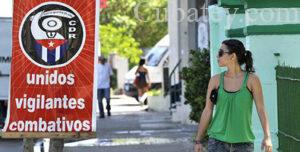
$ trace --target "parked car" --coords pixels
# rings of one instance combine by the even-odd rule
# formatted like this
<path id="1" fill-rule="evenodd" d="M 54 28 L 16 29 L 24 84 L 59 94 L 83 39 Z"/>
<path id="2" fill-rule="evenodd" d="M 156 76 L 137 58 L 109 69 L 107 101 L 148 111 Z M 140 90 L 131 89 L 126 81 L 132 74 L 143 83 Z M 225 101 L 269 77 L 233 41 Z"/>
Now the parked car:
<path id="1" fill-rule="evenodd" d="M 163 68 L 163 64 L 168 60 L 169 52 L 168 47 L 169 49 L 169 35 L 167 35 L 159 41 L 144 57 L 146 61 L 145 67 L 149 70 L 148 71 L 151 83 L 151 87 L 153 90 L 153 88 L 157 89 L 161 88 L 163 81 L 163 71 L 162 73 Z M 134 87 L 133 82 L 136 76 L 135 75 L 136 69 L 137 71 L 138 66 L 135 66 L 129 70 L 125 76 L 125 80 L 124 89 L 125 94 L 132 97 L 138 99 L 138 93 L 136 88 Z"/>

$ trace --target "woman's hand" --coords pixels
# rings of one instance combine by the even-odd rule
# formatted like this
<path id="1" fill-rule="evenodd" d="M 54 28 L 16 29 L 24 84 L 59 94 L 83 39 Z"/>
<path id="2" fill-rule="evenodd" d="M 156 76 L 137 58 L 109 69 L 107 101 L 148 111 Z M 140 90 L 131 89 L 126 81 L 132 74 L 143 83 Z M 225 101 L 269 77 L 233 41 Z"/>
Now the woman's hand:
<path id="1" fill-rule="evenodd" d="M 202 152 L 202 144 L 195 144 L 194 147 L 194 152 Z"/>
<path id="2" fill-rule="evenodd" d="M 265 152 L 272 152 L 272 145 L 271 138 L 269 137 L 267 137 L 263 139 L 261 147 L 261 150 L 265 150 Z"/>

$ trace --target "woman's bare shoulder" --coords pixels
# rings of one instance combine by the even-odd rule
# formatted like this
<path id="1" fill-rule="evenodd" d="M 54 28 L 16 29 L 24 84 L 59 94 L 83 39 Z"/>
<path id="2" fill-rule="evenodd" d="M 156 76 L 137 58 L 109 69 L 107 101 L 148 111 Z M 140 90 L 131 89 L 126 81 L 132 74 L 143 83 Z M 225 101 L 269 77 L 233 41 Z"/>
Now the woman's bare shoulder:
<path id="1" fill-rule="evenodd" d="M 142 67 L 142 71 L 144 72 L 148 72 L 148 69 L 143 66 Z"/>
<path id="2" fill-rule="evenodd" d="M 219 85 L 220 74 L 216 74 L 212 76 L 210 80 L 210 82 L 213 88 L 217 88 Z"/>
<path id="3" fill-rule="evenodd" d="M 212 76 L 211 79 L 213 81 L 218 81 L 220 77 L 220 74 L 216 74 Z"/>
<path id="4" fill-rule="evenodd" d="M 252 88 L 256 86 L 260 86 L 261 84 L 260 85 L 260 80 L 258 76 L 256 74 L 252 73 L 250 73 L 249 76 L 247 84 L 247 85 L 252 91 Z"/>
<path id="5" fill-rule="evenodd" d="M 249 78 L 250 82 L 257 81 L 259 81 L 259 77 L 254 73 L 249 73 Z"/>

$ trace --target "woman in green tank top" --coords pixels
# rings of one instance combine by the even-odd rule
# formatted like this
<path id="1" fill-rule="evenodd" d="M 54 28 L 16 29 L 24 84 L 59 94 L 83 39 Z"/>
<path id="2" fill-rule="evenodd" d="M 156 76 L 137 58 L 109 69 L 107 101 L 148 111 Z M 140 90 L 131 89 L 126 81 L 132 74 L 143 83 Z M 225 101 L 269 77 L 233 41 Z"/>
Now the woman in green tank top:
<path id="1" fill-rule="evenodd" d="M 258 77 L 254 73 L 252 55 L 250 51 L 246 51 L 242 42 L 234 39 L 231 39 L 223 41 L 218 55 L 218 63 L 220 67 L 227 67 L 227 71 L 223 72 L 212 77 L 209 83 L 207 91 L 206 104 L 201 116 L 195 143 L 195 152 L 201 152 L 202 148 L 201 141 L 206 131 L 209 137 L 208 148 L 208 152 L 253 152 L 253 142 L 255 138 L 252 131 L 252 115 L 253 101 L 254 101 L 262 126 L 264 134 L 264 138 L 261 147 L 266 152 L 272 152 L 272 146 L 267 115 L 265 110 L 261 84 Z M 214 103 L 210 100 L 211 91 L 217 89 L 218 91 L 214 116 L 212 116 L 213 114 Z M 244 71 L 242 68 L 243 64 L 245 67 Z"/>

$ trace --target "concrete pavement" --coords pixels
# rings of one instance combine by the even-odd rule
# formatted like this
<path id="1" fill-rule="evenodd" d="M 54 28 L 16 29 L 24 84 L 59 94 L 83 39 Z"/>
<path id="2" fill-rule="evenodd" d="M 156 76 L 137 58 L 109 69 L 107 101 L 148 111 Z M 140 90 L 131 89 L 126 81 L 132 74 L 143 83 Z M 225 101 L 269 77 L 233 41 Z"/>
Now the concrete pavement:
<path id="1" fill-rule="evenodd" d="M 19 140 L 11 139 L 0 139 L 0 152 L 23 152 L 23 139 L 17 139 Z"/>
<path id="2" fill-rule="evenodd" d="M 146 107 L 135 101 L 135 99 L 124 96 L 114 96 L 111 101 L 112 109 L 112 116 L 104 119 L 97 119 L 97 138 L 93 139 L 69 142 L 65 144 L 64 152 L 93 152 L 97 151 L 104 152 L 176 152 L 193 152 L 193 147 L 192 138 L 196 130 L 196 125 L 184 125 L 177 123 L 171 122 L 171 116 L 169 112 L 161 112 L 145 111 Z"/>

